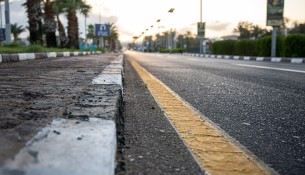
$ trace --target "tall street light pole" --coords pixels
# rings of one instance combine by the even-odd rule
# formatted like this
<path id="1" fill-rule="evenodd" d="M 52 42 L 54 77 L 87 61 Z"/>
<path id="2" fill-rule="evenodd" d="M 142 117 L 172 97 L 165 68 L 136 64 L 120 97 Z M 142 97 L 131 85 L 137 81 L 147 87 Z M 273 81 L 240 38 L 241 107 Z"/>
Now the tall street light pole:
<path id="1" fill-rule="evenodd" d="M 170 53 L 172 53 L 173 42 L 172 29 L 173 28 L 170 28 L 170 32 L 169 36 L 170 40 L 169 41 L 169 45 Z M 175 8 L 172 8 L 167 12 L 172 13 L 173 13 L 174 9 Z"/>
<path id="2" fill-rule="evenodd" d="M 200 54 L 203 54 L 203 44 L 204 38 L 200 37 Z M 200 23 L 202 23 L 202 0 L 200 0 Z"/>
<path id="3" fill-rule="evenodd" d="M 10 17 L 9 4 L 9 0 L 5 0 L 5 14 L 6 30 L 6 44 L 11 44 L 11 30 Z"/>
<path id="4" fill-rule="evenodd" d="M 202 22 L 202 0 L 200 0 L 200 22 Z"/>

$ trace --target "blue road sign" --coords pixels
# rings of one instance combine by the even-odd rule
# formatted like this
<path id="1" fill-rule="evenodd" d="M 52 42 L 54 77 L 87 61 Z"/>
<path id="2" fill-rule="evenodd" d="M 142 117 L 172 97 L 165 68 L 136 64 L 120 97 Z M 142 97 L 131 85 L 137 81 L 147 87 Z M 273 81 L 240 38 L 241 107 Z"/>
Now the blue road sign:
<path id="1" fill-rule="evenodd" d="M 95 24 L 95 35 L 98 36 L 109 36 L 110 34 L 110 25 L 108 24 Z"/>
<path id="2" fill-rule="evenodd" d="M 5 39 L 5 29 L 4 28 L 0 28 L 0 41 L 5 41 L 6 37 Z"/>

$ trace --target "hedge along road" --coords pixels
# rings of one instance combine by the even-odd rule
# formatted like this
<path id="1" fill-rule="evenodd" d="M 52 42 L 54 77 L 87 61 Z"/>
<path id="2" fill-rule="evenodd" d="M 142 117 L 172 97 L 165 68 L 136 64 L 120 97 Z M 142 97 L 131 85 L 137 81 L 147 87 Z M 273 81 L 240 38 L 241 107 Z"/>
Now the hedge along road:
<path id="1" fill-rule="evenodd" d="M 232 60 L 221 60 L 173 55 L 155 54 L 144 54 L 133 52 L 128 52 L 128 54 L 135 58 L 137 62 L 171 89 L 203 114 L 217 126 L 227 133 L 269 166 L 281 174 L 302 174 L 305 169 L 304 163 L 305 159 L 305 141 L 303 136 L 305 135 L 303 127 L 305 123 L 303 116 L 305 116 L 304 104 L 305 86 L 304 73 L 302 73 L 305 69 L 304 65 L 296 65 L 277 63 L 262 63 Z"/>

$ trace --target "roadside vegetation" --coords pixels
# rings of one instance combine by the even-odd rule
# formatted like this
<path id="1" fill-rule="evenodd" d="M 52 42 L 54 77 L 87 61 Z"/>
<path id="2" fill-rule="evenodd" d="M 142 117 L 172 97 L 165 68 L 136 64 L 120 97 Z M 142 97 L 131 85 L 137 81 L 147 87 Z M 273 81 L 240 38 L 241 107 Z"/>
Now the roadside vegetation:
<path id="1" fill-rule="evenodd" d="M 26 10 L 28 20 L 29 22 L 27 27 L 20 26 L 16 23 L 11 25 L 11 31 L 13 38 L 13 43 L 9 45 L 2 44 L 0 47 L 0 53 L 41 52 L 56 52 L 84 50 L 95 50 L 104 52 L 107 51 L 113 51 L 119 43 L 118 39 L 119 37 L 117 28 L 114 23 L 109 23 L 110 27 L 110 36 L 104 37 L 103 44 L 100 44 L 99 38 L 94 33 L 95 30 L 94 25 L 90 24 L 87 27 L 87 40 L 80 37 L 78 18 L 77 14 L 81 14 L 85 17 L 89 17 L 89 13 L 92 8 L 85 0 L 26 0 L 23 5 Z M 28 32 L 29 34 L 28 41 L 22 40 L 19 37 L 22 32 Z M 61 21 L 66 21 L 62 18 L 66 18 L 67 26 Z M 99 44 L 104 46 L 104 48 L 98 48 Z M 92 43 L 90 48 L 87 43 Z"/>
<path id="2" fill-rule="evenodd" d="M 19 44 L 13 44 L 9 45 L 4 45 L 0 47 L 0 53 L 3 54 L 21 53 L 30 53 L 47 52 L 69 52 L 80 51 L 77 49 L 59 48 L 47 48 L 37 44 L 29 45 L 31 46 L 26 46 Z"/>
<path id="3" fill-rule="evenodd" d="M 271 42 L 272 36 L 267 36 L 254 40 L 249 39 L 235 40 L 230 40 L 218 41 L 213 44 L 213 54 L 228 55 L 254 56 L 258 56 L 269 57 L 271 54 Z M 276 55 L 280 57 L 305 57 L 305 35 L 301 34 L 292 34 L 294 35 L 282 36 L 277 36 L 277 51 Z"/>
<path id="4" fill-rule="evenodd" d="M 239 33 L 238 40 L 229 40 L 217 41 L 213 43 L 212 48 L 212 54 L 230 55 L 253 56 L 260 56 L 269 57 L 271 54 L 271 39 L 272 41 L 271 31 L 262 28 L 257 25 L 247 22 L 240 22 L 233 32 Z M 283 26 L 277 30 L 277 51 L 276 55 L 280 57 L 305 57 L 305 23 L 299 23 L 295 21 L 291 22 L 287 17 Z M 290 23 L 292 23 L 290 28 L 286 27 Z"/>
<path id="5" fill-rule="evenodd" d="M 230 35 L 215 39 L 206 39 L 206 46 L 209 54 L 233 55 L 250 56 L 260 56 L 269 57 L 271 54 L 271 38 L 272 32 L 271 30 L 246 21 L 240 21 Z M 189 31 L 183 34 L 175 32 L 171 34 L 175 36 L 175 46 L 172 50 L 168 49 L 169 44 L 170 32 L 167 31 L 160 34 L 156 34 L 155 36 L 144 36 L 140 45 L 135 42 L 143 36 L 133 36 L 134 42 L 129 44 L 128 48 L 132 49 L 141 50 L 145 52 L 177 53 L 187 52 L 190 53 L 199 53 L 200 51 L 199 44 L 200 46 L 200 39 L 194 34 Z M 280 27 L 277 32 L 277 56 L 282 57 L 305 57 L 305 22 L 301 23 L 285 18 L 283 26 Z"/>

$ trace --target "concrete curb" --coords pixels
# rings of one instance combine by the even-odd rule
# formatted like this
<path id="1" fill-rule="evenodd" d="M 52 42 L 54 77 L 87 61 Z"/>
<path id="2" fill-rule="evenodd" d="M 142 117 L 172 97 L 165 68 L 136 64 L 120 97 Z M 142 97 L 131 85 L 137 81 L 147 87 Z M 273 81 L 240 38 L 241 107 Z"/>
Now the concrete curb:
<path id="1" fill-rule="evenodd" d="M 271 62 L 282 62 L 287 63 L 300 64 L 305 63 L 305 58 L 292 58 L 274 57 L 262 57 L 244 56 L 224 55 L 203 54 L 199 54 L 185 53 L 181 54 L 185 56 L 203 57 L 209 58 L 224 59 L 245 60 L 248 61 Z"/>
<path id="2" fill-rule="evenodd" d="M 7 161 L 0 169 L 0 174 L 12 174 L 35 175 L 45 174 L 48 175 L 64 175 L 68 174 L 81 175 L 92 175 L 101 174 L 114 175 L 117 164 L 116 160 L 117 152 L 117 147 L 120 141 L 119 135 L 122 131 L 123 123 L 122 115 L 123 115 L 122 77 L 123 69 L 123 55 L 119 55 L 111 64 L 107 66 L 101 74 L 94 78 L 88 88 L 77 98 L 76 102 L 70 105 L 67 109 L 66 113 L 66 118 L 55 118 L 53 122 L 36 134 L 14 158 Z"/>
<path id="3" fill-rule="evenodd" d="M 60 57 L 65 57 L 76 56 L 80 56 L 96 54 L 100 54 L 102 52 L 98 51 L 94 51 L 96 52 L 58 52 L 34 53 L 25 53 L 7 54 L 0 54 L 0 63 L 4 63 L 21 61 L 38 59 L 42 59 Z"/>

